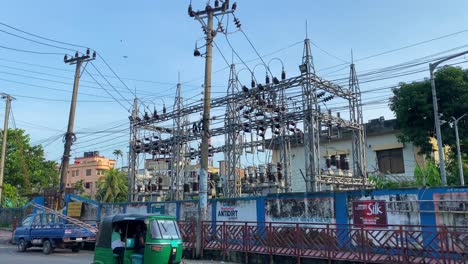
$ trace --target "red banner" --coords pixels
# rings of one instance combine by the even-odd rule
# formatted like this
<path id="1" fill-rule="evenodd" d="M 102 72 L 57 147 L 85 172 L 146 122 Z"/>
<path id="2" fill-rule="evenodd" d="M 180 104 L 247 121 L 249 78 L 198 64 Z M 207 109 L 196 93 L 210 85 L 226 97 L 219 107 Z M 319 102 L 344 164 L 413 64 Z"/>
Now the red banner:
<path id="1" fill-rule="evenodd" d="M 367 200 L 365 201 L 353 201 L 353 217 L 355 225 L 364 225 L 365 227 L 370 226 L 368 227 L 375 226 L 387 226 L 387 220 L 386 205 L 384 200 Z"/>

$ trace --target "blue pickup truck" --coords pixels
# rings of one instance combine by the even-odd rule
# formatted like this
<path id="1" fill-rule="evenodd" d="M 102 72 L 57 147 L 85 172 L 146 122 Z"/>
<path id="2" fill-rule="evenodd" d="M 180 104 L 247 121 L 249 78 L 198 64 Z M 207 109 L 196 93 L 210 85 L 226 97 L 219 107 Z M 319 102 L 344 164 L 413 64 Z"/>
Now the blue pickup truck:
<path id="1" fill-rule="evenodd" d="M 20 226 L 15 229 L 13 236 L 13 241 L 18 245 L 18 249 L 21 253 L 32 247 L 42 247 L 44 254 L 49 254 L 56 248 L 70 248 L 74 252 L 78 252 L 81 248 L 84 242 L 89 241 L 95 241 L 95 234 L 85 228 L 72 224 L 68 224 L 61 218 L 55 214 L 45 213 L 35 213 L 27 216 L 22 222 Z"/>

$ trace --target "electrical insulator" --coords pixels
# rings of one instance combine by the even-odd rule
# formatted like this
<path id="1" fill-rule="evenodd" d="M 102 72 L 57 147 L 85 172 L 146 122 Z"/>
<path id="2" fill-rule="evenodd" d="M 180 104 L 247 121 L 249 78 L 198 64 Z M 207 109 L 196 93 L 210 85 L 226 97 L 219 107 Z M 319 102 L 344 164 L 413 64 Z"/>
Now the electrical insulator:
<path id="1" fill-rule="evenodd" d="M 277 163 L 277 170 L 278 172 L 282 171 L 282 163 Z"/>
<path id="2" fill-rule="evenodd" d="M 79 57 L 77 56 L 79 55 L 77 51 L 75 54 L 75 57 Z"/>
<path id="3" fill-rule="evenodd" d="M 275 77 L 273 77 L 273 83 L 275 84 L 279 84 L 280 83 L 278 79 Z"/>
<path id="4" fill-rule="evenodd" d="M 215 0 L 214 4 L 215 8 L 219 7 L 219 0 Z"/>
<path id="5" fill-rule="evenodd" d="M 194 17 L 194 13 L 191 5 L 189 5 L 188 9 L 188 13 L 190 17 Z"/>
<path id="6" fill-rule="evenodd" d="M 257 86 L 259 90 L 263 91 L 264 90 L 264 86 L 262 84 L 258 84 Z"/>
<path id="7" fill-rule="evenodd" d="M 66 54 L 64 57 L 64 61 L 65 63 L 68 59 L 68 56 Z"/>
<path id="8" fill-rule="evenodd" d="M 246 93 L 250 90 L 245 86 L 242 86 L 242 91 Z"/>
<path id="9" fill-rule="evenodd" d="M 197 49 L 195 49 L 194 52 L 194 56 L 197 57 L 197 56 L 201 56 L 201 54 L 199 50 Z"/>
<path id="10" fill-rule="evenodd" d="M 153 118 L 157 119 L 158 117 L 157 111 L 158 110 L 154 109 L 153 116 Z"/>
<path id="11" fill-rule="evenodd" d="M 266 75 L 265 82 L 267 85 L 270 84 L 270 79 L 268 75 Z"/>
<path id="12" fill-rule="evenodd" d="M 93 51 L 93 56 L 92 54 L 93 58 L 94 59 L 95 59 L 97 54 L 96 55 L 96 51 Z"/>
<path id="13" fill-rule="evenodd" d="M 89 47 L 86 51 L 86 55 L 89 56 L 90 55 L 90 51 Z"/>
<path id="14" fill-rule="evenodd" d="M 286 73 L 284 69 L 283 68 L 281 75 L 281 79 L 284 80 L 286 79 Z"/>
<path id="15" fill-rule="evenodd" d="M 150 118 L 147 112 L 145 111 L 144 119 L 147 120 L 151 119 Z"/>
<path id="16" fill-rule="evenodd" d="M 163 104 L 163 114 L 166 114 L 167 109 L 166 108 L 165 104 Z"/>
<path id="17" fill-rule="evenodd" d="M 251 87 L 254 88 L 255 88 L 255 82 L 252 78 L 251 83 Z"/>
<path id="18" fill-rule="evenodd" d="M 236 11 L 237 7 L 237 2 L 234 2 L 231 9 L 233 10 L 231 11 Z"/>
<path id="19" fill-rule="evenodd" d="M 326 162 L 327 169 L 328 168 L 332 167 L 331 166 L 331 161 L 330 157 L 327 157 Z"/>

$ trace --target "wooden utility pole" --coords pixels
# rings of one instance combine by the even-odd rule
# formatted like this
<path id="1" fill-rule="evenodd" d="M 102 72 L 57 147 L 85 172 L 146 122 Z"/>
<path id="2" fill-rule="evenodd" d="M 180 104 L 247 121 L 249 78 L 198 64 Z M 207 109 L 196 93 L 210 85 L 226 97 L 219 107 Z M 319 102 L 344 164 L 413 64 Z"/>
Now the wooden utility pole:
<path id="1" fill-rule="evenodd" d="M 66 181 L 67 174 L 69 165 L 70 157 L 71 146 L 76 139 L 76 137 L 73 131 L 74 125 L 75 114 L 77 98 L 78 94 L 79 81 L 81 76 L 81 67 L 83 62 L 87 62 L 96 58 L 96 52 L 93 52 L 92 58 L 90 55 L 90 50 L 88 49 L 85 55 L 79 56 L 78 52 L 75 53 L 75 57 L 69 59 L 65 54 L 64 61 L 65 63 L 74 64 L 76 65 L 72 98 L 71 103 L 67 131 L 65 135 L 65 139 L 64 152 L 62 159 L 60 179 L 60 202 L 59 207 L 63 208 L 65 199 Z"/>
<path id="2" fill-rule="evenodd" d="M 6 152 L 7 138 L 8 126 L 10 110 L 11 102 L 14 98 L 7 94 L 1 94 L 3 99 L 4 97 L 6 100 L 6 105 L 4 123 L 3 137 L 1 154 L 0 163 L 0 203 L 2 198 L 3 186 L 4 171 L 5 161 Z"/>

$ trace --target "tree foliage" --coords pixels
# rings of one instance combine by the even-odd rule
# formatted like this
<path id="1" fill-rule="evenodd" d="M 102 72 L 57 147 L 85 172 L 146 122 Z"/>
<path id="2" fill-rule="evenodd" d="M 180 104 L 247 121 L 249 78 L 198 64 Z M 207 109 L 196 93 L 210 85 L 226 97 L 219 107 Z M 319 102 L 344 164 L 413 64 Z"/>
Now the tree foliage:
<path id="1" fill-rule="evenodd" d="M 1 200 L 1 205 L 0 207 L 9 208 L 15 207 L 19 207 L 23 206 L 27 202 L 27 198 L 21 197 L 17 188 L 11 185 L 12 184 L 5 183 L 3 186 L 3 190 Z"/>
<path id="2" fill-rule="evenodd" d="M 109 171 L 107 171 L 104 177 L 99 178 L 98 185 L 98 189 L 96 197 L 101 202 L 111 203 L 116 202 L 125 202 L 127 199 L 128 189 L 126 176 L 124 172 L 119 171 L 112 167 Z"/>
<path id="3" fill-rule="evenodd" d="M 73 189 L 74 189 L 76 194 L 79 195 L 81 195 L 84 191 L 84 185 L 85 183 L 83 179 L 82 179 L 78 181 L 73 184 Z"/>
<path id="4" fill-rule="evenodd" d="M 440 175 L 439 170 L 434 161 L 432 160 L 427 160 L 425 166 L 423 167 L 418 166 L 415 168 L 414 175 L 418 186 L 428 186 L 433 187 L 442 185 L 441 184 L 441 179 Z"/>
<path id="5" fill-rule="evenodd" d="M 421 147 L 421 152 L 425 154 L 431 154 L 432 148 L 429 142 L 429 137 L 435 137 L 433 106 L 430 80 L 426 80 L 422 82 L 406 83 L 401 83 L 400 87 L 393 90 L 394 96 L 391 98 L 390 105 L 391 110 L 394 111 L 402 132 L 400 139 L 403 142 L 411 142 L 417 146 Z M 457 118 L 468 112 L 468 70 L 463 70 L 457 67 L 443 67 L 435 73 L 435 81 L 438 100 L 439 112 L 442 116 L 441 119 L 446 121 L 441 127 L 444 144 L 450 146 L 453 150 L 455 147 L 455 137 L 453 128 L 451 128 L 449 122 L 452 116 Z M 462 148 L 462 152 L 468 152 L 468 118 L 459 121 L 459 131 Z"/>
<path id="6" fill-rule="evenodd" d="M 4 178 L 4 182 L 18 189 L 20 195 L 28 194 L 34 192 L 39 192 L 42 188 L 46 188 L 52 186 L 57 186 L 59 180 L 58 175 L 57 164 L 53 161 L 49 161 L 45 159 L 44 151 L 41 145 L 31 145 L 29 136 L 23 129 L 8 129 L 7 142 Z"/>

